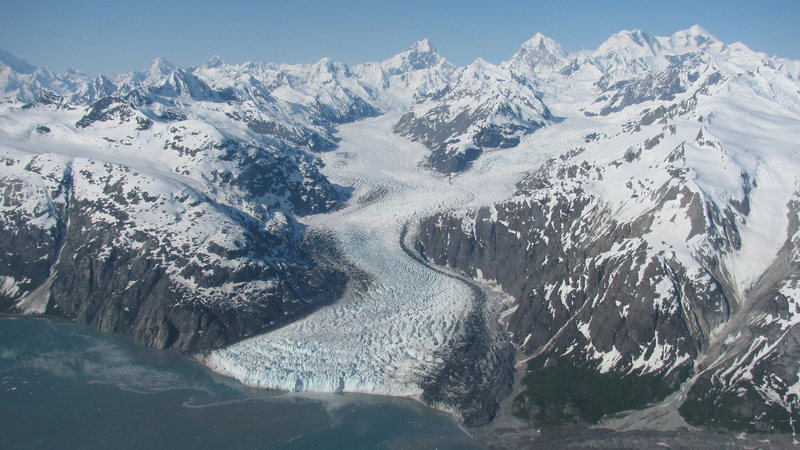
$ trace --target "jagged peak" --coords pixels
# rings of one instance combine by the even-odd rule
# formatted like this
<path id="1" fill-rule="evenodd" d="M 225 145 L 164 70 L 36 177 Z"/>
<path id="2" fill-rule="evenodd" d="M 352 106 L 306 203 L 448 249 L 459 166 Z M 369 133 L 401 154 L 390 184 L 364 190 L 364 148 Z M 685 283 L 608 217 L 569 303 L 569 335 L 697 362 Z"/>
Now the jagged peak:
<path id="1" fill-rule="evenodd" d="M 726 49 L 735 53 L 755 53 L 749 46 L 739 41 L 737 41 L 730 44 L 726 44 Z"/>
<path id="2" fill-rule="evenodd" d="M 68 67 L 64 73 L 65 76 L 70 77 L 87 77 L 85 73 L 81 70 L 73 67 Z"/>
<path id="3" fill-rule="evenodd" d="M 158 57 L 153 59 L 149 66 L 147 71 L 151 77 L 158 77 L 165 76 L 175 71 L 177 67 L 162 57 Z"/>
<path id="4" fill-rule="evenodd" d="M 159 56 L 159 57 L 154 58 L 151 62 L 149 67 L 175 67 L 173 64 L 164 58 Z"/>
<path id="5" fill-rule="evenodd" d="M 566 55 L 566 53 L 557 41 L 550 38 L 539 32 L 537 32 L 532 38 L 522 44 L 521 49 L 531 50 L 535 50 L 561 55 Z"/>
<path id="6" fill-rule="evenodd" d="M 25 74 L 30 74 L 36 71 L 37 68 L 26 61 L 18 57 L 7 51 L 0 49 L 0 63 L 4 64 L 9 67 L 14 71 L 18 73 Z"/>
<path id="7" fill-rule="evenodd" d="M 403 57 L 407 58 L 412 55 L 426 54 L 433 55 L 440 59 L 444 59 L 441 55 L 438 50 L 431 42 L 428 38 L 424 38 L 413 43 L 405 50 L 401 52 L 393 58 L 399 57 Z"/>
<path id="8" fill-rule="evenodd" d="M 483 69 L 496 67 L 490 63 L 479 57 L 467 66 L 469 67 L 477 69 Z"/>
<path id="9" fill-rule="evenodd" d="M 207 61 L 204 65 L 207 68 L 216 68 L 225 65 L 225 61 L 219 56 L 215 55 Z"/>
<path id="10" fill-rule="evenodd" d="M 318 71 L 335 72 L 340 70 L 344 70 L 348 67 L 342 62 L 333 60 L 332 58 L 325 56 L 327 57 L 323 57 L 316 62 L 311 65 Z"/>
<path id="11" fill-rule="evenodd" d="M 464 75 L 481 79 L 498 78 L 502 78 L 503 69 L 499 66 L 490 63 L 480 58 L 476 58 L 473 62 L 466 66 L 463 70 Z"/>
<path id="12" fill-rule="evenodd" d="M 694 25 L 687 29 L 675 32 L 669 39 L 670 44 L 674 46 L 697 48 L 705 47 L 711 44 L 719 42 L 717 38 L 704 28 L 699 25 Z"/>
<path id="13" fill-rule="evenodd" d="M 655 54 L 659 53 L 663 50 L 663 46 L 660 42 L 657 37 L 650 33 L 637 29 L 633 30 L 623 30 L 610 36 L 607 40 L 600 45 L 595 52 L 597 54 L 604 54 L 618 51 L 623 49 L 630 50 L 637 52 L 646 52 L 651 54 Z"/>
<path id="14" fill-rule="evenodd" d="M 537 32 L 532 38 L 522 44 L 515 54 L 511 58 L 510 62 L 515 65 L 529 66 L 530 68 L 534 68 L 542 66 L 555 67 L 562 65 L 565 61 L 567 54 L 557 42 L 541 33 Z"/>
<path id="15" fill-rule="evenodd" d="M 429 39 L 426 38 L 415 42 L 409 47 L 408 51 L 416 53 L 430 53 L 428 52 L 438 53 L 434 46 L 430 43 Z"/>
<path id="16" fill-rule="evenodd" d="M 714 37 L 708 30 L 701 26 L 697 24 L 693 25 L 687 29 L 682 31 L 692 35 L 698 36 L 702 35 L 703 36 L 708 36 L 714 38 Z"/>
<path id="17" fill-rule="evenodd" d="M 439 65 L 450 65 L 447 61 L 436 49 L 427 38 L 413 43 L 410 47 L 389 59 L 384 61 L 382 65 L 392 73 L 401 73 L 430 68 Z"/>
<path id="18" fill-rule="evenodd" d="M 328 57 L 322 57 L 321 59 L 311 65 L 311 77 L 320 80 L 332 80 L 340 76 L 344 76 L 347 77 L 351 75 L 349 66 L 340 61 L 336 61 Z"/>

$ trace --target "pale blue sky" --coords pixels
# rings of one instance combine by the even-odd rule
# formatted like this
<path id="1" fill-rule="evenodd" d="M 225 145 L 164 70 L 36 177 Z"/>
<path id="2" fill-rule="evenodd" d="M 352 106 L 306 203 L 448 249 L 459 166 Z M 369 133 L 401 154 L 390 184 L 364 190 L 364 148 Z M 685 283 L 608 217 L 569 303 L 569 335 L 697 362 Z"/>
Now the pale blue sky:
<path id="1" fill-rule="evenodd" d="M 411 0 L 386 2 L 377 0 L 210 1 L 96 0 L 0 0 L 0 47 L 31 63 L 60 72 L 70 65 L 91 74 L 113 74 L 145 67 L 154 57 L 161 56 L 181 66 L 200 64 L 217 54 L 230 63 L 261 61 L 296 63 L 313 62 L 325 56 L 348 63 L 381 60 L 400 52 L 418 39 L 429 38 L 442 54 L 456 64 L 465 64 L 478 57 L 496 63 L 508 58 L 522 43 L 538 31 L 555 39 L 569 51 L 594 48 L 610 35 L 623 29 L 642 29 L 662 36 L 698 23 L 726 42 L 741 41 L 756 50 L 800 60 L 800 0 L 667 0 L 659 1 L 585 0 L 535 1 Z"/>

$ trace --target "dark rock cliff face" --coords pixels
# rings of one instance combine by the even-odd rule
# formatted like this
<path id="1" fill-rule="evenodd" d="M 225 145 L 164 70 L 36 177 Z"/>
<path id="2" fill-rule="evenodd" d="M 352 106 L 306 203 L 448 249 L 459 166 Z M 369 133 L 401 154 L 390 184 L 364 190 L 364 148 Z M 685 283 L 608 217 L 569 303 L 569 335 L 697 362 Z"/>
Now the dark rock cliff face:
<path id="1" fill-rule="evenodd" d="M 85 128 L 90 126 L 96 122 L 105 122 L 114 121 L 123 124 L 132 120 L 136 120 L 137 125 L 136 130 L 140 131 L 148 129 L 152 126 L 152 121 L 135 112 L 132 106 L 128 104 L 125 100 L 115 97 L 103 97 L 91 105 L 88 110 L 86 115 L 81 118 L 76 124 L 76 128 Z"/>
<path id="2" fill-rule="evenodd" d="M 646 216 L 633 224 L 618 224 L 599 206 L 596 198 L 578 189 L 568 193 L 534 196 L 480 209 L 468 216 L 444 215 L 428 219 L 421 229 L 419 246 L 437 264 L 457 268 L 474 277 L 496 280 L 505 291 L 519 300 L 507 322 L 515 345 L 531 356 L 526 377 L 527 392 L 518 398 L 518 413 L 543 421 L 574 420 L 596 421 L 605 414 L 638 407 L 662 398 L 679 386 L 692 371 L 692 361 L 705 346 L 711 329 L 728 317 L 728 301 L 715 280 L 709 287 L 688 277 L 681 262 L 668 257 L 658 258 L 648 256 L 645 242 L 636 242 L 648 225 Z M 529 195 L 531 187 L 549 184 L 541 175 L 528 178 L 522 188 Z M 563 396 L 553 392 L 572 391 Z"/>
<path id="3" fill-rule="evenodd" d="M 596 422 L 607 414 L 642 407 L 667 396 L 693 375 L 698 374 L 680 411 L 691 423 L 720 425 L 751 430 L 786 430 L 790 415 L 796 418 L 798 396 L 790 380 L 796 379 L 797 364 L 787 362 L 795 353 L 797 308 L 789 291 L 797 287 L 797 207 L 791 207 L 789 239 L 773 265 L 742 298 L 724 262 L 742 246 L 737 224 L 750 210 L 748 194 L 753 185 L 744 173 L 740 179 L 745 198 L 720 205 L 691 184 L 691 175 L 683 167 L 688 149 L 683 143 L 673 150 L 659 163 L 670 176 L 648 190 L 641 200 L 650 206 L 634 216 L 620 217 L 612 205 L 584 187 L 588 179 L 599 183 L 619 168 L 634 165 L 658 143 L 627 151 L 607 168 L 580 161 L 580 150 L 554 160 L 521 182 L 512 199 L 474 211 L 445 213 L 423 220 L 417 244 L 420 253 L 436 264 L 460 270 L 472 278 L 494 280 L 516 300 L 507 317 L 507 328 L 515 345 L 527 356 L 524 390 L 515 400 L 516 413 L 541 424 L 574 421 Z M 685 218 L 681 229 L 688 233 L 674 245 L 664 242 L 677 217 Z M 694 140 L 707 148 L 722 148 L 701 134 Z M 681 246 L 693 249 L 689 252 L 678 251 Z"/>
<path id="4" fill-rule="evenodd" d="M 216 348 L 294 319 L 338 297 L 347 281 L 342 269 L 322 260 L 336 252 L 334 245 L 319 237 L 303 236 L 302 227 L 280 212 L 254 208 L 254 216 L 220 202 L 186 185 L 141 174 L 125 166 L 44 154 L 32 155 L 4 156 L 5 168 L 18 170 L 0 179 L 3 198 L 0 239 L 4 251 L 0 255 L 0 306 L 5 311 L 58 314 L 106 331 L 129 334 L 144 344 L 190 352 Z M 295 204 L 299 212 L 326 211 L 336 204 L 339 194 L 317 173 L 315 185 L 297 173 L 297 167 L 279 159 L 254 157 L 260 152 L 227 150 L 221 153 L 261 171 L 238 170 L 217 185 L 248 192 L 252 199 L 278 198 L 276 205 Z M 314 174 L 314 165 L 304 168 Z"/>
<path id="5" fill-rule="evenodd" d="M 485 121 L 492 113 L 490 110 L 481 108 L 475 111 L 465 111 L 451 119 L 447 117 L 449 110 L 447 104 L 435 108 L 422 117 L 416 117 L 413 112 L 404 114 L 394 128 L 395 132 L 412 140 L 422 143 L 431 150 L 426 162 L 427 166 L 442 173 L 457 173 L 465 170 L 487 149 L 500 149 L 513 148 L 519 144 L 520 137 L 534 132 L 543 126 L 544 122 L 522 125 L 502 125 L 486 124 L 475 128 L 475 124 Z M 459 148 L 462 141 L 469 141 L 466 148 Z M 472 127 L 475 131 L 468 139 L 463 136 L 470 133 Z"/>
<path id="6" fill-rule="evenodd" d="M 403 115 L 394 128 L 394 132 L 423 144 L 431 150 L 427 163 L 431 168 L 444 173 L 453 173 L 462 171 L 468 168 L 471 162 L 478 158 L 483 151 L 478 147 L 468 148 L 462 152 L 448 151 L 448 146 L 458 143 L 457 136 L 464 134 L 476 121 L 476 114 L 471 114 L 466 111 L 459 114 L 450 121 L 448 116 L 450 108 L 445 104 L 432 109 L 423 118 L 418 118 L 412 111 Z"/>
<path id="7" fill-rule="evenodd" d="M 789 220 L 786 241 L 780 249 L 775 260 L 747 293 L 747 298 L 720 334 L 727 337 L 711 346 L 704 363 L 698 367 L 698 380 L 690 389 L 680 411 L 689 422 L 695 424 L 709 424 L 754 432 L 775 432 L 793 433 L 800 414 L 800 382 L 797 357 L 800 353 L 800 331 L 796 325 L 800 316 L 800 306 L 796 300 L 800 282 L 800 202 L 792 201 L 787 210 Z"/>
<path id="8" fill-rule="evenodd" d="M 319 267 L 301 248 L 293 249 L 286 255 L 274 255 L 274 249 L 280 247 L 283 237 L 264 232 L 250 220 L 241 217 L 243 248 L 230 250 L 211 242 L 202 250 L 208 258 L 194 258 L 168 243 L 171 234 L 156 236 L 153 231 L 137 233 L 132 243 L 141 247 L 134 249 L 119 245 L 118 236 L 127 231 L 125 222 L 96 224 L 92 218 L 99 205 L 84 201 L 70 206 L 59 260 L 51 268 L 52 277 L 47 281 L 49 295 L 46 312 L 67 317 L 94 326 L 102 331 L 129 334 L 142 343 L 159 348 L 172 348 L 183 351 L 197 351 L 220 347 L 295 318 L 337 297 L 346 281 L 344 275 L 331 268 Z M 227 267 L 226 261 L 235 262 L 235 267 Z"/>
<path id="9" fill-rule="evenodd" d="M 624 110 L 629 107 L 651 101 L 661 101 L 666 102 L 673 101 L 681 94 L 691 90 L 695 102 L 697 93 L 707 94 L 709 88 L 722 83 L 724 78 L 721 74 L 712 67 L 692 65 L 683 68 L 684 60 L 672 64 L 667 70 L 651 73 L 640 79 L 620 81 L 608 86 L 602 85 L 602 80 L 598 83 L 603 90 L 603 94 L 595 100 L 594 105 L 602 105 L 598 115 L 605 116 Z M 584 114 L 591 116 L 598 114 L 588 111 Z M 682 103 L 681 108 L 686 109 L 686 103 Z M 645 121 L 652 121 L 654 117 L 652 116 Z M 677 106 L 672 105 L 672 113 Z M 663 104 L 659 108 L 666 108 Z"/>
<path id="10" fill-rule="evenodd" d="M 484 151 L 517 147 L 523 136 L 533 133 L 554 119 L 549 110 L 529 82 L 504 69 L 481 62 L 476 62 L 460 71 L 447 87 L 433 97 L 422 99 L 400 118 L 393 131 L 421 144 L 431 150 L 425 165 L 442 173 L 456 173 L 466 170 Z"/>

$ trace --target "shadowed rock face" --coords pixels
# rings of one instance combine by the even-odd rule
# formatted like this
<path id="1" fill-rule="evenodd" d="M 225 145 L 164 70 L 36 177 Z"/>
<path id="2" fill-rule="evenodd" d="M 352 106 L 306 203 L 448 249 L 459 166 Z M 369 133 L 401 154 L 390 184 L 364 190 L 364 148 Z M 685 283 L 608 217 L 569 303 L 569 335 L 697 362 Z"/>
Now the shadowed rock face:
<path id="1" fill-rule="evenodd" d="M 115 121 L 120 124 L 134 120 L 137 124 L 136 130 L 141 131 L 149 129 L 153 122 L 139 114 L 137 115 L 131 106 L 127 102 L 120 98 L 112 97 L 104 97 L 91 105 L 86 115 L 81 118 L 76 124 L 76 128 L 86 128 L 97 122 L 106 122 Z"/>
<path id="2" fill-rule="evenodd" d="M 411 112 L 404 114 L 394 128 L 395 133 L 405 136 L 412 140 L 420 142 L 430 149 L 431 153 L 427 160 L 427 164 L 432 168 L 443 173 L 456 173 L 467 169 L 471 162 L 478 158 L 483 152 L 479 147 L 469 148 L 461 152 L 450 150 L 447 146 L 459 142 L 455 137 L 466 133 L 476 120 L 475 114 L 463 112 L 450 121 L 437 117 L 438 113 L 445 114 L 450 110 L 445 104 L 432 110 L 426 118 L 419 119 Z"/>
<path id="3" fill-rule="evenodd" d="M 215 153 L 228 164 L 228 170 L 206 173 L 207 179 L 232 192 L 246 192 L 250 201 L 259 202 L 261 209 L 251 208 L 251 214 L 222 203 L 189 186 L 139 173 L 125 166 L 47 154 L 6 154 L 3 159 L 6 175 L 0 178 L 0 189 L 3 193 L 0 268 L 0 306 L 4 311 L 55 314 L 94 326 L 103 331 L 128 334 L 146 345 L 192 352 L 214 349 L 291 321 L 338 297 L 347 281 L 342 266 L 325 260 L 336 253 L 335 245 L 321 236 L 305 236 L 300 225 L 270 207 L 292 208 L 299 213 L 329 211 L 343 196 L 308 163 L 264 149 L 248 149 L 229 144 L 216 149 L 168 149 L 184 155 Z"/>
<path id="4" fill-rule="evenodd" d="M 665 398 L 697 373 L 679 412 L 692 424 L 711 424 L 753 431 L 790 431 L 789 416 L 797 420 L 797 396 L 792 385 L 797 379 L 797 308 L 792 296 L 798 284 L 797 202 L 790 203 L 788 238 L 773 263 L 756 284 L 741 295 L 725 263 L 742 245 L 738 226 L 752 208 L 747 195 L 753 184 L 746 175 L 741 177 L 744 200 L 720 204 L 691 186 L 691 179 L 678 168 L 689 150 L 681 146 L 667 154 L 665 170 L 672 176 L 662 187 L 649 190 L 652 205 L 639 215 L 620 219 L 604 199 L 583 187 L 586 180 L 602 180 L 609 172 L 582 159 L 580 151 L 552 161 L 520 183 L 513 199 L 473 211 L 444 213 L 424 220 L 417 241 L 419 252 L 436 264 L 457 269 L 472 277 L 497 281 L 516 301 L 507 316 L 507 328 L 515 345 L 528 356 L 522 392 L 514 401 L 516 413 L 537 423 L 594 422 L 611 413 L 638 408 Z M 653 251 L 657 240 L 669 239 L 660 227 L 664 217 L 685 217 L 686 245 L 692 241 L 692 253 Z M 611 167 L 637 163 L 643 153 L 664 147 L 651 143 L 650 149 L 624 153 Z M 694 141 L 712 147 L 701 135 Z"/>
<path id="5" fill-rule="evenodd" d="M 485 150 L 516 148 L 523 136 L 531 134 L 554 119 L 530 84 L 507 70 L 478 61 L 459 72 L 445 89 L 436 96 L 421 100 L 402 116 L 394 128 L 394 132 L 427 146 L 432 151 L 425 162 L 428 167 L 443 173 L 457 173 L 466 170 Z"/>
<path id="6" fill-rule="evenodd" d="M 467 278 L 447 272 L 430 265 L 424 258 L 423 249 L 418 245 L 416 249 L 411 249 L 407 244 L 407 224 L 401 234 L 400 241 L 403 251 L 416 261 L 441 274 L 460 280 L 469 286 L 473 300 L 464 325 L 465 329 L 459 338 L 451 337 L 446 345 L 436 355 L 444 361 L 437 370 L 425 375 L 421 383 L 423 389 L 422 398 L 426 403 L 457 412 L 467 426 L 482 426 L 496 418 L 501 400 L 509 395 L 514 381 L 514 352 L 497 323 L 496 308 L 491 304 L 485 292 Z"/>
<path id="7" fill-rule="evenodd" d="M 639 79 L 626 80 L 617 82 L 610 86 L 606 86 L 599 82 L 603 95 L 594 101 L 596 105 L 603 105 L 598 114 L 604 116 L 621 111 L 631 106 L 653 101 L 671 102 L 678 96 L 692 89 L 699 93 L 707 93 L 708 88 L 721 83 L 724 77 L 718 72 L 699 64 L 691 65 L 682 60 L 674 62 L 670 67 L 661 71 L 650 73 Z M 585 115 L 593 115 L 594 113 L 587 111 Z M 664 108 L 663 104 L 660 108 Z"/>
<path id="8" fill-rule="evenodd" d="M 673 391 L 691 373 L 692 361 L 705 346 L 712 327 L 728 318 L 728 301 L 716 280 L 710 286 L 689 276 L 680 260 L 650 257 L 645 242 L 635 243 L 649 228 L 647 216 L 628 224 L 618 224 L 597 206 L 597 199 L 585 192 L 552 193 L 525 201 L 510 201 L 470 213 L 467 218 L 456 215 L 437 216 L 424 222 L 418 244 L 433 262 L 462 270 L 470 275 L 498 281 L 506 292 L 518 299 L 507 325 L 515 344 L 532 357 L 525 382 L 529 390 L 518 399 L 519 413 L 544 422 L 567 420 L 595 421 L 608 413 L 640 407 Z M 658 366 L 648 371 L 636 370 L 636 363 L 664 350 Z M 664 298 L 659 287 L 663 283 L 683 289 Z M 527 186 L 548 184 L 546 178 L 530 178 L 524 182 Z M 582 390 L 563 397 L 547 391 L 577 389 Z M 611 250 L 623 246 L 620 254 Z"/>
<path id="9" fill-rule="evenodd" d="M 535 132 L 542 124 L 524 126 L 520 125 L 497 125 L 489 124 L 475 128 L 475 124 L 479 124 L 487 119 L 489 112 L 481 110 L 472 112 L 466 111 L 459 114 L 450 122 L 444 117 L 436 115 L 440 113 L 445 114 L 450 109 L 445 105 L 433 109 L 425 117 L 417 118 L 412 111 L 403 115 L 394 128 L 395 132 L 427 146 L 431 151 L 425 163 L 431 168 L 442 173 L 455 173 L 462 172 L 487 149 L 503 149 L 515 147 L 520 143 L 520 137 Z M 465 134 L 471 134 L 471 145 L 462 149 L 459 145 Z"/>
<path id="10" fill-rule="evenodd" d="M 99 208 L 108 211 L 107 206 L 88 201 L 80 201 L 71 205 L 58 261 L 50 268 L 52 274 L 47 283 L 49 295 L 46 312 L 63 316 L 92 325 L 103 331 L 130 334 L 138 341 L 157 348 L 173 348 L 183 351 L 199 351 L 219 347 L 280 324 L 314 309 L 338 296 L 346 280 L 343 274 L 332 269 L 320 267 L 300 248 L 292 249 L 282 258 L 275 255 L 275 249 L 284 246 L 282 240 L 292 238 L 263 232 L 253 220 L 243 217 L 227 226 L 242 226 L 243 248 L 228 250 L 212 242 L 193 253 L 169 244 L 170 234 L 157 236 L 153 231 L 137 232 L 131 248 L 118 244 L 118 236 L 128 231 L 129 223 L 97 224 L 92 218 Z M 224 292 L 231 286 L 241 297 Z M 226 261 L 234 262 L 234 267 L 227 267 Z"/>
<path id="11" fill-rule="evenodd" d="M 747 292 L 747 298 L 722 331 L 726 339 L 714 343 L 708 351 L 709 357 L 698 369 L 700 374 L 680 410 L 690 423 L 713 425 L 756 432 L 774 432 L 793 433 L 792 421 L 796 421 L 800 402 L 797 390 L 800 348 L 800 331 L 796 325 L 800 308 L 797 302 L 797 290 L 800 286 L 800 225 L 800 203 L 794 200 L 787 209 L 789 220 L 786 241 L 779 251 L 774 261 L 760 278 Z"/>

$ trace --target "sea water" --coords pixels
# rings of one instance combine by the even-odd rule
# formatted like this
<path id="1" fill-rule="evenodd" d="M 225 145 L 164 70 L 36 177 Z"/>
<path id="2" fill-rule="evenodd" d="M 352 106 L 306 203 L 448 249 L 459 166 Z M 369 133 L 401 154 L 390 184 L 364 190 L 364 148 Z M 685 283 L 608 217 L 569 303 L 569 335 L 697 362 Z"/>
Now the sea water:
<path id="1" fill-rule="evenodd" d="M 216 374 L 197 363 L 171 352 L 138 346 L 126 337 L 102 334 L 89 327 L 54 318 L 0 316 L 0 448 L 194 448 L 258 449 L 263 448 L 480 448 L 479 444 L 449 416 L 409 399 L 353 394 L 302 394 L 253 389 Z"/>

